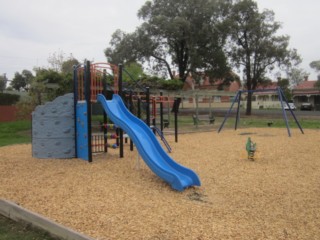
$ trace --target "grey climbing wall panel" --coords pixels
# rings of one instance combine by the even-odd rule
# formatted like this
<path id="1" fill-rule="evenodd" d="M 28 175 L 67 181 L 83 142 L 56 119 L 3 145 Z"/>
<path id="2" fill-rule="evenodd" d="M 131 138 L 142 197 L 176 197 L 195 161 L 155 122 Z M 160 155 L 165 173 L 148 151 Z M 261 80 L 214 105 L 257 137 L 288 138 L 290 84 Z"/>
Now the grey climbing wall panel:
<path id="1" fill-rule="evenodd" d="M 75 140 L 74 117 L 74 105 L 73 92 L 59 97 L 52 101 L 40 106 L 38 106 L 32 114 L 32 156 L 38 158 L 75 158 Z"/>

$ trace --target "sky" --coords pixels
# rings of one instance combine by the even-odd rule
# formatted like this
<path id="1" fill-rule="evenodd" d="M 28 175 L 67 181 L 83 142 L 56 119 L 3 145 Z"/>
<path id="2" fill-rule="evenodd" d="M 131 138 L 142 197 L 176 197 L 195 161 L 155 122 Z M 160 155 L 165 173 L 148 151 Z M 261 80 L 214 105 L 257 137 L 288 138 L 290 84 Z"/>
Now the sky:
<path id="1" fill-rule="evenodd" d="M 111 36 L 117 29 L 127 32 L 132 32 L 143 22 L 136 17 L 138 11 L 146 1 L 142 0 L 44 0 L 0 0 L 0 75 L 5 73 L 10 81 L 16 71 L 21 73 L 23 69 L 31 70 L 35 67 L 49 67 L 48 58 L 54 54 L 64 53 L 66 58 L 71 54 L 80 61 L 86 59 L 97 62 L 105 62 L 104 49 L 108 47 Z M 296 48 L 301 56 L 303 61 L 300 67 L 309 73 L 309 79 L 316 79 L 317 73 L 309 67 L 309 62 L 320 59 L 320 43 L 319 36 L 320 22 L 318 18 L 320 7 L 320 0 L 257 0 L 259 10 L 268 9 L 275 11 L 275 20 L 282 23 L 282 28 L 278 33 L 290 35 L 290 48 Z"/>

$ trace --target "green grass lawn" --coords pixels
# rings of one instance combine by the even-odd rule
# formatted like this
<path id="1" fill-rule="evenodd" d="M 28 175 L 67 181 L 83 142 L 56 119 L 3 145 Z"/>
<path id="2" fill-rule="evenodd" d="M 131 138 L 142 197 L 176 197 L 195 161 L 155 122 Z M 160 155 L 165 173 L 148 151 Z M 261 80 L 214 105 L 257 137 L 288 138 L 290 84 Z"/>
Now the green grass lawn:
<path id="1" fill-rule="evenodd" d="M 0 147 L 8 145 L 26 143 L 31 143 L 31 120 L 24 120 L 20 121 L 0 123 Z M 281 128 L 285 128 L 286 126 L 284 119 L 280 118 L 270 119 L 271 118 L 244 117 L 238 122 L 238 128 L 245 127 L 268 127 L 268 122 L 273 124 L 269 127 Z M 316 119 L 303 118 L 298 120 L 303 129 L 320 129 L 320 121 Z M 192 117 L 190 116 L 178 116 L 178 127 L 187 128 L 194 128 Z M 229 117 L 225 124 L 223 128 L 233 128 L 235 124 L 235 117 Z M 213 127 L 218 128 L 221 124 L 224 118 L 222 117 L 216 117 Z M 290 129 L 291 128 L 299 128 L 292 117 L 288 119 Z M 174 128 L 174 118 L 172 115 L 170 118 L 170 128 Z M 102 116 L 94 116 L 92 121 L 100 121 L 103 119 Z"/>
<path id="2" fill-rule="evenodd" d="M 47 232 L 36 229 L 33 228 L 28 225 L 27 225 L 13 221 L 1 215 L 0 216 L 0 239 L 3 240 L 57 240 L 58 238 L 51 237 Z"/>
<path id="3" fill-rule="evenodd" d="M 264 118 L 241 118 L 239 122 L 238 123 L 238 127 L 269 127 L 280 128 L 284 128 L 286 127 L 286 123 L 284 119 L 280 118 L 276 119 Z M 319 120 L 311 119 L 299 119 L 299 123 L 302 128 L 305 129 L 320 129 L 320 122 Z M 288 119 L 288 124 L 290 128 L 298 128 L 298 126 L 294 119 Z M 228 125 L 229 127 L 234 126 L 235 122 L 235 119 L 230 118 L 232 119 L 228 119 Z M 219 121 L 221 122 L 224 120 L 222 119 Z M 271 124 L 270 126 L 268 125 Z"/>
<path id="4" fill-rule="evenodd" d="M 14 144 L 27 143 L 31 142 L 31 120 L 22 120 L 24 121 L 8 122 L 0 123 L 0 147 Z M 286 126 L 284 119 L 280 118 L 271 119 L 269 118 L 246 117 L 242 117 L 238 123 L 238 127 L 268 127 L 268 122 L 273 124 L 269 127 L 280 128 L 285 128 Z M 320 129 L 320 121 L 317 119 L 312 119 L 304 118 L 298 120 L 303 129 Z M 178 116 L 178 128 L 194 128 L 192 117 L 190 116 Z M 235 123 L 235 117 L 229 117 L 225 124 L 223 128 L 233 128 Z M 217 117 L 213 126 L 214 127 L 218 128 L 222 122 L 224 118 L 222 117 Z M 299 128 L 293 118 L 288 119 L 290 129 L 291 128 Z M 174 126 L 174 118 L 172 115 L 170 118 L 170 127 L 173 128 Z M 94 116 L 93 121 L 103 120 L 102 116 Z"/>
<path id="5" fill-rule="evenodd" d="M 239 119 L 238 128 L 253 127 L 265 127 L 282 128 L 286 128 L 286 124 L 284 119 L 280 118 L 271 119 L 269 118 L 245 117 Z M 316 119 L 309 119 L 299 119 L 300 124 L 303 129 L 320 129 L 320 121 Z M 191 116 L 178 116 L 178 127 L 186 128 L 190 127 L 194 127 L 193 120 Z M 235 124 L 235 118 L 230 116 L 224 124 L 224 128 L 233 128 Z M 216 117 L 213 127 L 219 128 L 224 119 L 223 117 Z M 288 123 L 290 128 L 298 128 L 298 126 L 293 118 L 289 118 Z M 172 116 L 170 119 L 170 127 L 173 128 L 174 126 L 174 119 Z M 209 123 L 202 122 L 198 125 L 208 124 Z M 272 124 L 269 126 L 270 122 Z"/>
<path id="6" fill-rule="evenodd" d="M 28 143 L 32 142 L 31 141 L 31 121 L 29 120 L 21 120 L 23 121 L 7 122 L 0 123 L 0 147 L 3 146 L 15 144 Z"/>

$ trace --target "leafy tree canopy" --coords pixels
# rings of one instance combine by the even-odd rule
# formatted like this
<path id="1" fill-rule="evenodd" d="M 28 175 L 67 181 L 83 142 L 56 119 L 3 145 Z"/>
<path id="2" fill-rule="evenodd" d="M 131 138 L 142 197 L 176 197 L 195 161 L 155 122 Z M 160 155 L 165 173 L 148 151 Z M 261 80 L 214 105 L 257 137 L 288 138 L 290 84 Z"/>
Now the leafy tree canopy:
<path id="1" fill-rule="evenodd" d="M 47 61 L 52 65 L 49 69 L 42 68 L 38 69 L 34 69 L 36 73 L 34 80 L 31 86 L 32 90 L 30 94 L 34 99 L 37 104 L 41 104 L 45 101 L 52 100 L 58 96 L 68 93 L 73 91 L 73 66 L 79 64 L 78 60 L 74 58 L 72 54 L 66 59 L 62 52 L 52 54 Z"/>
<path id="2" fill-rule="evenodd" d="M 310 67 L 314 69 L 315 69 L 315 70 L 320 72 L 320 60 L 316 60 L 318 61 L 313 61 L 310 63 Z"/>
<path id="3" fill-rule="evenodd" d="M 124 82 L 137 81 L 144 75 L 142 65 L 136 62 L 127 62 L 124 66 L 124 72 L 122 76 Z"/>
<path id="4" fill-rule="evenodd" d="M 274 20 L 274 14 L 271 10 L 258 11 L 257 3 L 251 0 L 239 0 L 234 2 L 230 9 L 229 18 L 226 20 L 230 35 L 228 48 L 230 59 L 234 65 L 236 67 L 244 71 L 246 86 L 248 90 L 252 90 L 256 89 L 257 85 L 262 82 L 265 78 L 266 73 L 273 70 L 277 67 L 287 69 L 301 62 L 296 50 L 288 48 L 289 42 L 289 36 L 283 35 L 279 36 L 276 34 L 282 25 Z M 246 112 L 247 116 L 251 114 L 251 100 L 252 93 L 249 91 Z"/>
<path id="5" fill-rule="evenodd" d="M 30 96 L 32 97 L 32 104 L 38 105 L 43 103 L 48 100 L 51 100 L 57 97 L 66 93 L 73 92 L 73 66 L 79 64 L 78 60 L 74 58 L 71 53 L 69 57 L 65 57 L 65 55 L 61 50 L 60 52 L 52 54 L 48 59 L 50 66 L 48 69 L 44 68 L 34 68 L 35 76 L 28 70 L 24 70 L 20 73 L 16 72 L 14 77 L 10 84 L 10 88 L 20 91 L 28 91 Z M 1 84 L 1 77 L 0 79 L 0 86 Z"/>
<path id="6" fill-rule="evenodd" d="M 228 72 L 227 59 L 222 48 L 225 42 L 226 36 L 223 25 L 224 16 L 226 12 L 226 1 L 212 0 L 155 0 L 146 2 L 139 11 L 138 16 L 145 22 L 135 30 L 135 32 L 129 34 L 119 30 L 114 33 L 110 42 L 110 46 L 104 51 L 109 61 L 116 64 L 118 63 L 136 60 L 142 63 L 149 63 L 150 68 L 158 73 L 168 74 L 172 80 L 174 77 L 173 70 L 178 70 L 179 77 L 183 82 L 190 72 L 195 72 L 200 70 L 216 76 L 221 76 Z"/>
<path id="7" fill-rule="evenodd" d="M 289 79 L 283 78 L 278 78 L 278 80 L 277 84 L 282 90 L 284 94 L 286 99 L 289 100 L 292 98 L 292 94 L 289 88 L 290 83 Z"/>
<path id="8" fill-rule="evenodd" d="M 80 64 L 78 60 L 72 57 L 73 58 L 70 58 L 62 62 L 61 68 L 61 72 L 66 75 L 69 74 L 73 75 L 73 67 L 78 65 Z"/>
<path id="9" fill-rule="evenodd" d="M 290 83 L 294 86 L 295 86 L 302 82 L 309 74 L 304 70 L 300 68 L 294 68 L 296 67 L 290 69 L 290 70 L 287 74 L 288 78 L 290 79 Z"/>
<path id="10" fill-rule="evenodd" d="M 31 71 L 27 70 L 23 70 L 21 73 L 17 72 L 15 73 L 14 77 L 11 82 L 10 84 L 12 88 L 18 91 L 25 90 L 23 91 L 28 91 L 31 83 L 34 77 Z"/>
<path id="11" fill-rule="evenodd" d="M 52 100 L 60 94 L 57 94 L 57 89 L 59 89 L 59 85 L 63 80 L 64 76 L 56 71 L 52 69 L 36 69 L 36 75 L 31 84 L 30 90 L 30 94 L 32 98 L 33 98 L 37 105 L 43 104 L 44 102 L 48 100 Z"/>
<path id="12" fill-rule="evenodd" d="M 7 79 L 5 73 L 4 75 L 0 75 L 0 92 L 2 92 L 6 89 Z"/>
<path id="13" fill-rule="evenodd" d="M 319 73 L 318 76 L 318 81 L 320 81 L 320 60 L 316 60 L 318 61 L 313 61 L 310 63 L 310 67 L 317 71 Z M 320 87 L 320 82 L 319 85 Z"/>
<path id="14" fill-rule="evenodd" d="M 149 76 L 143 73 L 143 69 L 141 65 L 141 64 L 134 62 L 130 62 L 124 65 L 123 80 L 125 88 L 134 90 L 139 89 L 143 91 L 147 86 L 151 89 L 176 90 L 181 89 L 183 85 L 183 83 L 177 79 L 171 79 L 169 80 L 155 76 Z"/>

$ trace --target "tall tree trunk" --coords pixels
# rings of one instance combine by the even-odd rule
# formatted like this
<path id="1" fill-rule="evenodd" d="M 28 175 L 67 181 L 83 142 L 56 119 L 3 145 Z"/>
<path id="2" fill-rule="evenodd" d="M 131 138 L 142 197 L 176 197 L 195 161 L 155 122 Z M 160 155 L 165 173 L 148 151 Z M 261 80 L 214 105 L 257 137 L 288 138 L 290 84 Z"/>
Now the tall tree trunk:
<path id="1" fill-rule="evenodd" d="M 167 70 L 169 74 L 170 79 L 174 79 L 175 76 L 173 74 L 169 63 L 163 58 L 161 58 L 155 55 L 150 55 L 153 57 L 158 60 L 162 62 L 166 65 Z"/>
<path id="2" fill-rule="evenodd" d="M 252 82 L 250 75 L 248 76 L 247 74 L 247 89 L 248 91 L 247 96 L 247 100 L 246 115 L 251 115 L 252 105 L 252 87 L 251 80 Z"/>
<path id="3" fill-rule="evenodd" d="M 252 92 L 250 91 L 249 93 L 248 91 L 247 100 L 246 115 L 251 115 L 252 103 Z"/>

